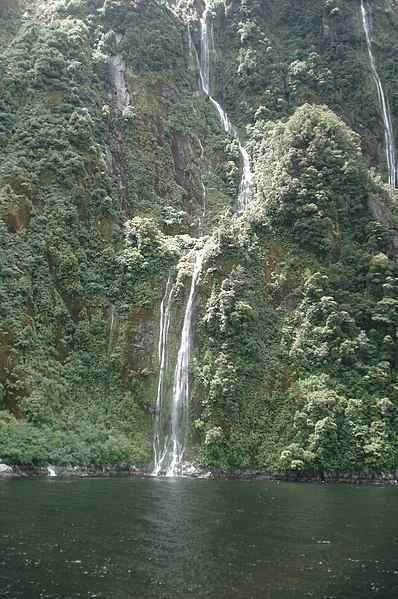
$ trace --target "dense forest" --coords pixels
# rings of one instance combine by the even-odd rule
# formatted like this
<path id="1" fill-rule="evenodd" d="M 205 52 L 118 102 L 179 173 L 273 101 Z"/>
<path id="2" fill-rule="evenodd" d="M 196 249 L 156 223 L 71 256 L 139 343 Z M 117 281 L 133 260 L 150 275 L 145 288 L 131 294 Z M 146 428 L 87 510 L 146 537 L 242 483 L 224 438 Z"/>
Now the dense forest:
<path id="1" fill-rule="evenodd" d="M 171 307 L 168 361 L 174 363 L 192 276 L 191 250 L 203 248 L 203 263 L 195 294 L 192 350 L 189 366 L 190 389 L 188 458 L 210 469 L 258 468 L 265 471 L 390 472 L 398 463 L 398 195 L 389 187 L 382 113 L 368 53 L 359 0 L 214 0 L 210 7 L 212 23 L 210 81 L 212 95 L 226 110 L 237 131 L 228 134 L 201 86 L 199 72 L 201 0 L 182 0 L 176 3 L 159 0 L 0 0 L 0 459 L 8 464 L 151 465 L 159 370 L 160 307 L 172 278 L 175 299 Z M 393 130 L 398 131 L 398 0 L 375 0 L 365 5 L 371 13 L 373 52 L 390 110 Z M 253 196 L 245 212 L 235 210 L 242 168 L 238 136 L 249 152 L 253 176 Z M 173 373 L 170 367 L 164 386 L 171 389 Z"/>

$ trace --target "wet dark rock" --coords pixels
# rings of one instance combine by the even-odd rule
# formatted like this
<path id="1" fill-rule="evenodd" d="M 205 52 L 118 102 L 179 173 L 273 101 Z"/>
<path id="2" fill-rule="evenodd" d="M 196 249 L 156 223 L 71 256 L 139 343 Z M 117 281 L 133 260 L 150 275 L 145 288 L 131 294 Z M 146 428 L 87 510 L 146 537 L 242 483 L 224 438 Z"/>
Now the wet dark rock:
<path id="1" fill-rule="evenodd" d="M 124 78 L 126 66 L 121 54 L 118 53 L 110 57 L 110 71 L 116 93 L 116 101 L 117 107 L 120 113 L 124 113 L 125 109 L 130 105 L 130 95 Z"/>
<path id="2" fill-rule="evenodd" d="M 174 135 L 172 141 L 172 152 L 174 161 L 176 182 L 187 191 L 188 197 L 193 197 L 201 205 L 203 205 L 203 188 L 201 180 L 200 170 L 193 162 L 193 150 L 190 142 L 186 135 L 178 133 Z"/>
<path id="3" fill-rule="evenodd" d="M 156 92 L 158 96 L 166 99 L 174 103 L 177 102 L 178 98 L 177 93 L 174 87 L 168 83 L 166 82 L 158 82 L 156 86 Z"/>
<path id="4" fill-rule="evenodd" d="M 370 196 L 368 200 L 368 207 L 369 211 L 373 218 L 381 221 L 386 228 L 398 231 L 398 225 L 397 221 L 385 205 L 381 203 L 374 197 Z"/>
<path id="5" fill-rule="evenodd" d="M 130 319 L 129 328 L 127 334 L 127 360 L 129 365 L 135 372 L 146 368 L 151 368 L 151 359 L 156 328 L 153 312 L 142 308 L 136 310 Z"/>
<path id="6" fill-rule="evenodd" d="M 150 473 L 147 467 L 142 467 L 140 468 L 132 465 L 121 463 L 122 464 L 106 465 L 102 467 L 72 466 L 64 466 L 56 468 L 57 478 L 61 477 L 97 477 L 118 476 L 141 475 Z M 14 466 L 11 470 L 10 474 L 16 477 L 25 477 L 48 476 L 48 472 L 46 467 L 42 467 L 26 466 L 22 467 L 18 466 Z"/>
<path id="7" fill-rule="evenodd" d="M 398 250 L 398 222 L 386 206 L 378 201 L 375 197 L 370 196 L 368 200 L 368 208 L 370 213 L 374 219 L 381 221 L 385 228 L 395 232 L 393 237 L 392 244 L 395 250 Z"/>
<path id="8" fill-rule="evenodd" d="M 113 174 L 113 158 L 112 153 L 109 146 L 106 143 L 105 148 L 105 160 L 107 172 L 111 175 Z"/>
<path id="9" fill-rule="evenodd" d="M 278 472 L 266 472 L 254 469 L 235 469 L 232 473 L 221 469 L 208 469 L 197 465 L 191 473 L 185 474 L 187 478 L 259 480 L 309 483 L 358 484 L 398 484 L 398 471 L 388 473 L 378 472 L 322 472 L 300 471 Z M 108 464 L 102 467 L 70 466 L 56 467 L 57 477 L 114 477 L 137 476 L 151 476 L 152 466 L 139 467 L 123 463 L 113 465 Z M 47 467 L 24 466 L 24 467 L 14 466 L 6 476 L 25 477 L 48 476 Z"/>

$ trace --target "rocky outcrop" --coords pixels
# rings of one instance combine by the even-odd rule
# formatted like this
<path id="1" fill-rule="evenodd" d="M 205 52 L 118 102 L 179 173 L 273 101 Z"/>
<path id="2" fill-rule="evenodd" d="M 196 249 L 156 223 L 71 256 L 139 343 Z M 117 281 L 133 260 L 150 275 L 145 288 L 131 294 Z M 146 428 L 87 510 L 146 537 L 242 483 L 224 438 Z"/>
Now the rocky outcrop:
<path id="1" fill-rule="evenodd" d="M 136 372 L 151 367 L 151 358 L 153 350 L 156 327 L 154 316 L 152 312 L 144 309 L 137 309 L 131 317 L 127 334 L 127 361 L 130 368 Z"/>
<path id="2" fill-rule="evenodd" d="M 111 76 L 116 93 L 116 102 L 118 110 L 123 114 L 130 103 L 130 94 L 126 84 L 125 77 L 126 65 L 121 53 L 118 52 L 110 57 L 110 68 Z M 119 33 L 115 35 L 117 47 L 119 45 L 123 37 L 123 35 Z"/>
<path id="3" fill-rule="evenodd" d="M 10 466 L 3 463 L 0 463 L 0 477 L 10 476 L 13 475 L 13 468 Z"/>
<path id="4" fill-rule="evenodd" d="M 368 208 L 370 213 L 374 219 L 381 221 L 385 228 L 394 231 L 394 234 L 392 243 L 395 250 L 398 250 L 398 223 L 397 221 L 386 206 L 378 201 L 374 196 L 369 196 L 368 201 Z"/>
<path id="5" fill-rule="evenodd" d="M 161 81 L 156 84 L 156 92 L 157 96 L 165 99 L 170 101 L 174 103 L 178 101 L 177 93 L 174 87 L 168 82 Z"/>
<path id="6" fill-rule="evenodd" d="M 172 145 L 172 150 L 175 168 L 175 174 L 176 182 L 186 190 L 188 194 L 188 197 L 193 197 L 201 205 L 203 205 L 203 193 L 202 195 L 203 186 L 201 181 L 200 170 L 192 164 L 193 152 L 191 144 L 186 135 L 178 133 L 173 136 Z"/>

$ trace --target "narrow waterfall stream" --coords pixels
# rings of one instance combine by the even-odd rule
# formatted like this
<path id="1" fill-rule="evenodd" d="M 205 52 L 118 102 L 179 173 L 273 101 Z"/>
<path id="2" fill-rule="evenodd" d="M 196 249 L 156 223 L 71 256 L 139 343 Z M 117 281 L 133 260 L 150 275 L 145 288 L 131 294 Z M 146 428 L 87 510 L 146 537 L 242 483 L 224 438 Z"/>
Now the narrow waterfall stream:
<path id="1" fill-rule="evenodd" d="M 168 353 L 170 318 L 174 289 L 169 278 L 160 308 L 160 326 L 158 350 L 159 371 L 156 406 L 156 416 L 153 446 L 154 450 L 154 461 L 153 476 L 163 475 L 169 477 L 184 475 L 183 459 L 188 439 L 189 419 L 189 364 L 192 340 L 192 326 L 196 288 L 201 271 L 203 259 L 203 250 L 193 250 L 191 286 L 186 306 L 175 368 L 171 404 L 171 415 L 164 413 L 167 402 L 165 383 L 168 364 Z M 237 213 L 245 212 L 252 195 L 252 175 L 249 154 L 242 144 L 227 114 L 216 100 L 210 95 L 210 67 L 212 28 L 211 23 L 211 4 L 207 1 L 200 19 L 201 36 L 200 59 L 193 43 L 188 22 L 189 49 L 191 57 L 195 56 L 200 75 L 201 88 L 217 111 L 225 131 L 236 138 L 243 163 L 243 170 L 237 200 Z"/>
<path id="2" fill-rule="evenodd" d="M 238 194 L 237 201 L 238 212 L 244 212 L 251 198 L 252 190 L 252 175 L 249 154 L 240 141 L 239 137 L 227 114 L 218 102 L 214 99 L 210 93 L 210 59 L 212 32 L 211 17 L 211 6 L 210 2 L 206 1 L 205 9 L 200 19 L 201 35 L 201 47 L 199 65 L 201 86 L 204 92 L 216 109 L 218 113 L 224 129 L 229 135 L 233 135 L 237 140 L 239 149 L 243 162 L 243 171 Z M 190 38 L 190 47 L 194 46 Z M 190 31 L 188 27 L 188 32 L 190 37 Z"/>
<path id="3" fill-rule="evenodd" d="M 372 25 L 369 13 L 366 9 L 363 0 L 361 0 L 361 10 L 363 27 L 365 34 L 372 73 L 376 84 L 380 108 L 381 108 L 385 134 L 386 156 L 388 168 L 388 182 L 392 190 L 395 190 L 397 182 L 397 175 L 396 152 L 392 122 L 389 104 L 383 89 L 381 81 L 376 66 L 376 64 L 372 49 L 372 40 L 371 35 Z"/>
<path id="4" fill-rule="evenodd" d="M 154 453 L 154 468 L 152 473 L 155 477 L 160 473 L 167 451 L 167 440 L 162 440 L 162 433 L 164 424 L 163 419 L 165 392 L 164 386 L 167 367 L 168 334 L 169 332 L 171 307 L 174 290 L 174 285 L 171 287 L 169 276 L 164 297 L 161 303 L 160 310 L 160 327 L 158 347 L 159 371 L 156 406 L 156 417 L 154 439 L 153 443 Z"/>
<path id="5" fill-rule="evenodd" d="M 192 320 L 196 286 L 201 270 L 203 258 L 203 250 L 196 250 L 194 254 L 193 269 L 190 292 L 185 312 L 180 344 L 174 376 L 173 391 L 173 397 L 171 421 L 171 437 L 169 441 L 170 450 L 166 456 L 169 456 L 169 461 L 165 460 L 166 472 L 166 476 L 174 476 L 178 474 L 182 474 L 182 461 L 186 447 L 188 428 L 188 421 L 189 415 L 188 411 L 189 391 L 189 364 L 192 336 Z"/>
<path id="6" fill-rule="evenodd" d="M 107 353 L 109 358 L 112 352 L 113 336 L 115 326 L 116 318 L 114 306 L 112 303 L 110 306 L 110 319 L 109 330 L 108 345 L 108 349 Z"/>
<path id="7" fill-rule="evenodd" d="M 189 364 L 192 336 L 192 323 L 196 285 L 201 271 L 203 256 L 203 250 L 194 250 L 193 255 L 193 270 L 189 295 L 186 307 L 174 375 L 171 410 L 170 430 L 168 434 L 164 434 L 163 410 L 165 401 L 165 391 L 164 386 L 167 361 L 168 334 L 170 322 L 170 313 L 174 287 L 170 287 L 170 279 L 166 288 L 166 292 L 161 305 L 159 347 L 159 360 L 160 364 L 156 410 L 156 417 L 154 443 L 154 468 L 152 472 L 154 476 L 162 474 L 168 477 L 183 475 L 183 458 L 186 447 L 188 431 L 189 383 Z"/>

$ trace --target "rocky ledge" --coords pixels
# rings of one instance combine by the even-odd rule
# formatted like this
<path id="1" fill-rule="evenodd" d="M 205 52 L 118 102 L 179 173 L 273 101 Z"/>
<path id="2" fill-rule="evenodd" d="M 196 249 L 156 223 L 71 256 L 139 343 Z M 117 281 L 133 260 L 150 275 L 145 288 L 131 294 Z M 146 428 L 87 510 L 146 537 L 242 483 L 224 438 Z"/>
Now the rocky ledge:
<path id="1" fill-rule="evenodd" d="M 390 473 L 364 472 L 349 473 L 345 472 L 294 472 L 268 472 L 252 469 L 237 469 L 231 472 L 215 469 L 208 469 L 200 467 L 192 467 L 185 470 L 184 477 L 189 478 L 213 479 L 272 480 L 276 481 L 299 482 L 343 483 L 352 484 L 398 484 L 398 471 Z M 0 462 L 0 478 L 44 477 L 112 477 L 151 476 L 152 468 L 148 466 L 140 467 L 126 464 L 106 465 L 100 468 L 80 466 L 69 466 L 55 467 L 50 465 L 46 467 L 28 466 L 10 466 Z"/>
<path id="2" fill-rule="evenodd" d="M 0 477 L 5 477 L 12 476 L 14 473 L 13 468 L 10 466 L 6 464 L 2 463 L 0 463 Z"/>
<path id="3" fill-rule="evenodd" d="M 118 476 L 123 476 L 144 475 L 149 474 L 148 468 L 139 468 L 133 465 L 120 464 L 114 465 L 107 465 L 100 468 L 80 466 L 65 466 L 55 467 L 50 465 L 46 467 L 30 466 L 9 466 L 5 464 L 0 464 L 0 478 L 4 476 L 10 476 L 18 478 L 27 477 L 37 477 L 41 476 L 54 477 L 95 477 Z"/>

